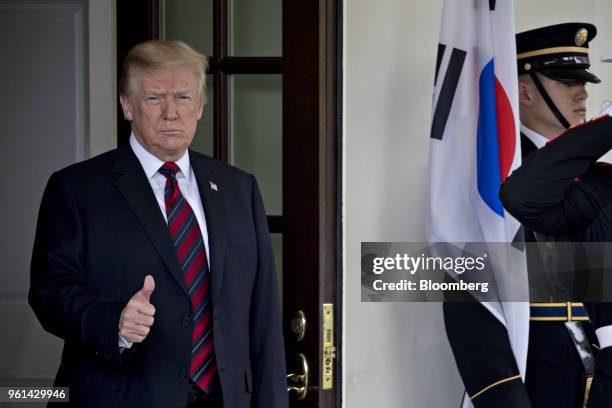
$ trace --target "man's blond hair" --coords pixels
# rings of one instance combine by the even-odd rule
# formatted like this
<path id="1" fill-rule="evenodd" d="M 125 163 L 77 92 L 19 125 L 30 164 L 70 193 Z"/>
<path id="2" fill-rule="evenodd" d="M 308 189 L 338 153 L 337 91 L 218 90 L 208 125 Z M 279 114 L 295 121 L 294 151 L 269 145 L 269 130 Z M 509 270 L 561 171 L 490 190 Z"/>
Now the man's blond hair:
<path id="1" fill-rule="evenodd" d="M 206 56 L 197 52 L 184 42 L 173 40 L 153 40 L 138 44 L 129 51 L 123 63 L 122 72 L 119 83 L 119 92 L 121 96 L 129 96 L 133 89 L 135 76 L 143 72 L 150 72 L 159 69 L 187 68 L 192 69 L 199 83 L 199 95 L 203 104 L 206 105 L 207 97 L 205 76 L 208 65 L 208 61 Z"/>

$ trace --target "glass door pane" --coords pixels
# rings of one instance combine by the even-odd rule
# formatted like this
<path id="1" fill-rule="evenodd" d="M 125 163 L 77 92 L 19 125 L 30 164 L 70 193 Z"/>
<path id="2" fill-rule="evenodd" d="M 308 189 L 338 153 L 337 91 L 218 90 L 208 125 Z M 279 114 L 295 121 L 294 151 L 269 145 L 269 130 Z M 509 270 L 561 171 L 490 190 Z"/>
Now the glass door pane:
<path id="1" fill-rule="evenodd" d="M 276 57 L 282 55 L 282 0 L 228 0 L 229 28 L 229 54 L 233 56 L 261 56 Z"/>
<path id="2" fill-rule="evenodd" d="M 232 75 L 229 79 L 229 97 L 230 103 L 229 116 L 229 162 L 246 171 L 255 175 L 261 189 L 266 210 L 269 215 L 282 215 L 282 75 Z"/>
<path id="3" fill-rule="evenodd" d="M 212 56 L 213 50 L 213 0 L 160 0 L 159 10 L 160 12 L 160 38 L 180 40 L 187 43 L 198 51 L 208 56 Z"/>

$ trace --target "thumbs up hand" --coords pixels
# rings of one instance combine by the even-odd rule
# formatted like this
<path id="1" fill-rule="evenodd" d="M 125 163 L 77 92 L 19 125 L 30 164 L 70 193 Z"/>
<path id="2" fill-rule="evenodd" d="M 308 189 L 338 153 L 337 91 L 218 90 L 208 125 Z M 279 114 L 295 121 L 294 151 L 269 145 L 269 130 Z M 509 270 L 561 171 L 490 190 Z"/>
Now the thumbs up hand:
<path id="1" fill-rule="evenodd" d="M 147 275 L 144 280 L 143 287 L 133 295 L 123 310 L 120 317 L 119 324 L 119 333 L 124 339 L 134 343 L 139 343 L 143 341 L 149 333 L 150 329 L 154 322 L 155 307 L 150 302 L 150 298 L 155 288 L 155 283 L 152 275 Z"/>

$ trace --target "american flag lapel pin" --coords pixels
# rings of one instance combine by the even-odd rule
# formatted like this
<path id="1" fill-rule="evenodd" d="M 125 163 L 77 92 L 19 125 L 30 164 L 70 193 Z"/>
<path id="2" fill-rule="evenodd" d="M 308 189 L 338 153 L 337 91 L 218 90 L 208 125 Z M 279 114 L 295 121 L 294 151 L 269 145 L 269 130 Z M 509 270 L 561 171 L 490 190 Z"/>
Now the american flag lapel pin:
<path id="1" fill-rule="evenodd" d="M 218 192 L 218 187 L 214 182 L 210 181 L 209 180 L 210 185 L 210 189 L 213 191 Z"/>

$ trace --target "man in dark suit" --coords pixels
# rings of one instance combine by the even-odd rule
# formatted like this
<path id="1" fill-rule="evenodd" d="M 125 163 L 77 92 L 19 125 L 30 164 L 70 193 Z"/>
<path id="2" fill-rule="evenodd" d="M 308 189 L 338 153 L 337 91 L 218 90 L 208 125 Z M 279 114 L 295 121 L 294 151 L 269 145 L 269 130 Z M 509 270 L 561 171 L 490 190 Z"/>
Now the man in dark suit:
<path id="1" fill-rule="evenodd" d="M 101 407 L 181 407 L 273 408 L 287 406 L 284 352 L 274 261 L 264 208 L 254 177 L 226 164 L 188 150 L 206 102 L 205 76 L 206 58 L 178 41 L 154 41 L 136 45 L 126 57 L 120 85 L 120 100 L 125 118 L 133 123 L 130 144 L 52 174 L 42 199 L 33 251 L 29 302 L 44 328 L 66 341 L 55 385 L 69 387 L 72 406 Z"/>
<path id="2" fill-rule="evenodd" d="M 530 305 L 529 343 L 525 383 L 522 382 L 506 329 L 494 316 L 478 303 L 444 305 L 445 326 L 459 370 L 473 405 L 478 408 L 514 408 L 535 407 L 575 408 L 582 405 L 585 397 L 585 372 L 593 367 L 586 367 L 575 346 L 570 329 L 587 338 L 595 339 L 583 306 L 567 298 L 563 307 L 555 308 L 541 300 Z M 595 36 L 596 30 L 593 25 L 585 23 L 565 23 L 536 29 L 517 34 L 517 59 L 519 79 L 519 104 L 521 123 L 521 149 L 524 160 L 559 135 L 568 127 L 584 123 L 586 115 L 586 82 L 599 83 L 599 79 L 589 71 L 588 44 Z M 529 246 L 527 254 L 530 281 L 542 278 L 549 267 L 535 247 Z M 533 243 L 537 240 L 532 230 L 525 229 L 525 241 Z M 539 299 L 552 298 L 553 293 L 537 293 Z M 544 165 L 540 171 L 546 171 Z"/>

